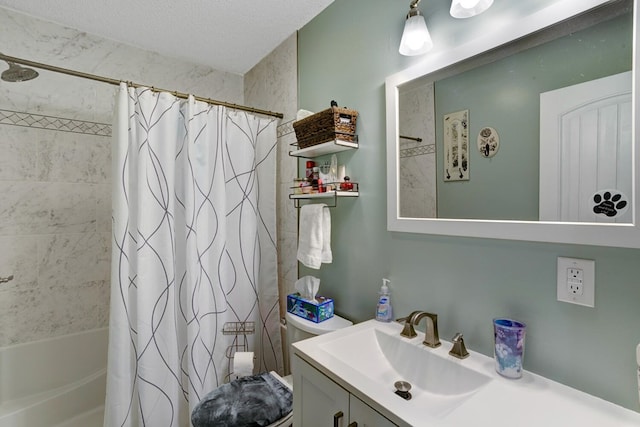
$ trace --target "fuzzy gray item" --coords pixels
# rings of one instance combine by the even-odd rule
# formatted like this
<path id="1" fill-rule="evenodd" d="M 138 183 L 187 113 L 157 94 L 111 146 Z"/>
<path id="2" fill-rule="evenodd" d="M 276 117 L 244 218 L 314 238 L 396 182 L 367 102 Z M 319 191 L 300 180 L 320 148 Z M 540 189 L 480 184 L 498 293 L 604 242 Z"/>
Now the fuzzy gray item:
<path id="1" fill-rule="evenodd" d="M 256 375 L 239 378 L 210 392 L 197 404 L 191 415 L 191 421 L 194 427 L 263 427 L 281 419 L 291 412 L 293 396 L 292 391 L 269 373 L 262 373 Z"/>

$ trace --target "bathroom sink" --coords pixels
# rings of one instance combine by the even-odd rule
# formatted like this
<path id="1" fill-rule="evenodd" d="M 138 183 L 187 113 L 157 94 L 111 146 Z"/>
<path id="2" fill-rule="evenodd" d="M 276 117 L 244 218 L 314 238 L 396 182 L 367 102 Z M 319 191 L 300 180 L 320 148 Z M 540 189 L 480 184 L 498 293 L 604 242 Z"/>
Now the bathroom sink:
<path id="1" fill-rule="evenodd" d="M 418 426 L 443 427 L 469 426 L 480 423 L 497 427 L 559 425 L 610 426 L 630 427 L 640 425 L 640 414 L 527 371 L 517 380 L 505 378 L 496 373 L 493 358 L 469 349 L 470 357 L 461 360 L 449 355 L 452 345 L 444 340 L 439 348 L 429 348 L 422 344 L 424 334 L 420 331 L 417 337 L 410 339 L 399 336 L 403 326 L 397 322 L 385 323 L 370 320 L 349 327 L 294 343 L 294 361 L 310 365 L 306 370 L 315 369 L 360 401 L 396 425 L 402 427 Z M 396 393 L 395 383 L 400 381 L 410 382 L 411 399 L 407 400 Z M 294 363 L 294 395 L 298 377 L 298 393 L 305 390 L 304 375 L 296 372 Z M 400 392 L 406 389 L 405 384 L 399 384 Z M 363 415 L 361 410 L 354 417 L 360 419 Z"/>
<path id="2" fill-rule="evenodd" d="M 404 338 L 399 335 L 401 328 L 399 324 L 388 324 L 372 321 L 363 326 L 350 328 L 345 332 L 324 337 L 324 342 L 318 343 L 317 349 L 325 354 L 325 358 L 332 359 L 335 365 L 339 365 L 351 372 L 352 382 L 359 383 L 366 393 L 370 394 L 376 391 L 394 401 L 399 401 L 408 408 L 415 407 L 427 412 L 435 418 L 441 418 L 462 404 L 476 392 L 491 381 L 491 377 L 468 367 L 469 359 L 461 360 L 448 355 L 451 344 L 444 342 L 438 349 L 428 348 L 422 344 L 423 334 L 413 339 Z M 394 385 L 398 380 L 410 383 L 411 400 L 404 400 L 400 395 L 396 395 Z"/>
<path id="3" fill-rule="evenodd" d="M 441 357 L 440 353 L 421 345 L 422 337 L 408 339 L 372 328 L 364 330 L 360 333 L 330 341 L 320 346 L 324 350 L 335 355 L 340 354 L 342 362 L 349 364 L 356 370 L 366 375 L 374 375 L 380 382 L 393 386 L 395 381 L 401 380 L 410 382 L 412 395 L 419 391 L 442 396 L 458 396 L 473 392 L 489 382 L 490 378 L 464 366 L 464 362 L 458 359 Z"/>

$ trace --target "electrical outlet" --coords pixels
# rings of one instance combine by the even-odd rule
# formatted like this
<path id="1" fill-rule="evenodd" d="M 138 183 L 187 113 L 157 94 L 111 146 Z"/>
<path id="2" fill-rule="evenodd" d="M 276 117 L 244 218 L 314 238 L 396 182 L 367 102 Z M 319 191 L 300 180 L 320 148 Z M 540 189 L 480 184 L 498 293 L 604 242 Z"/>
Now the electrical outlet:
<path id="1" fill-rule="evenodd" d="M 581 259 L 558 257 L 557 262 L 557 300 L 561 301 L 590 307 L 594 307 L 595 303 L 595 261 Z"/>
<path id="2" fill-rule="evenodd" d="M 583 281 L 584 277 L 584 273 L 582 269 L 578 268 L 567 268 L 567 290 L 570 295 L 582 296 L 584 292 Z"/>

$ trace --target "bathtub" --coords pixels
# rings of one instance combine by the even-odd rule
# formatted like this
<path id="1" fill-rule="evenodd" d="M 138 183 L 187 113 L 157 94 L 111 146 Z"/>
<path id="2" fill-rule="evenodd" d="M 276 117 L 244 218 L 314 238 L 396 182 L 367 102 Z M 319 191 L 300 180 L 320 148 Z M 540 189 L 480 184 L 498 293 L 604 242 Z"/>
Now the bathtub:
<path id="1" fill-rule="evenodd" d="M 102 427 L 106 384 L 108 327 L 29 343 L 0 348 L 0 427 Z"/>

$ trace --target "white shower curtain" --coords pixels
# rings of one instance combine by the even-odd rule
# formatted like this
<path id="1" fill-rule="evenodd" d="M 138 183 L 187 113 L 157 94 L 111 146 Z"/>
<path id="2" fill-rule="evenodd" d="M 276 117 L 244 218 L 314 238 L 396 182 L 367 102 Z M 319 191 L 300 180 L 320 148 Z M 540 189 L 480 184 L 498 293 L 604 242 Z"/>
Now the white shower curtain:
<path id="1" fill-rule="evenodd" d="M 275 187 L 276 119 L 264 118 L 193 100 L 180 100 L 168 93 L 157 93 L 145 88 L 133 89 L 121 83 L 116 102 L 113 159 L 114 168 L 111 312 L 105 426 L 185 427 L 190 425 L 190 412 L 204 395 L 225 381 L 235 336 L 221 333 L 226 322 L 255 322 L 255 333 L 247 336 L 250 350 L 256 353 L 256 371 L 281 370 L 276 258 Z"/>

